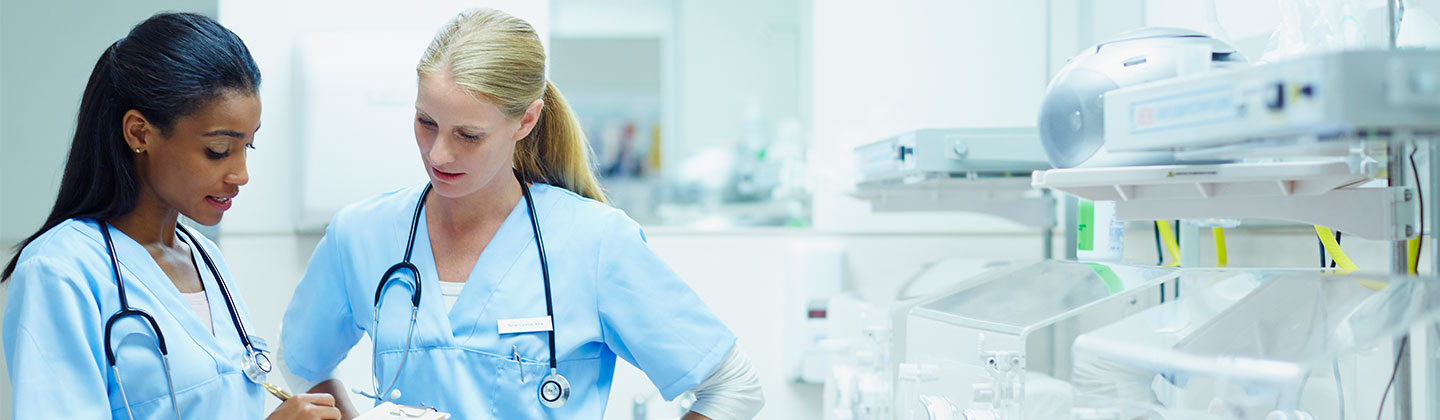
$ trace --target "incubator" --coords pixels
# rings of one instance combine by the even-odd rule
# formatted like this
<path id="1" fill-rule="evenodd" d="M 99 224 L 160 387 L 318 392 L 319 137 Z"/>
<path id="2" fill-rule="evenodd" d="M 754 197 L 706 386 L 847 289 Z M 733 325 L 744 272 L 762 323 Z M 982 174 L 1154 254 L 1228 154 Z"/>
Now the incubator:
<path id="1" fill-rule="evenodd" d="M 1344 275 L 1313 271 L 1272 271 L 1216 270 L 1181 272 L 1180 281 L 1187 289 L 1181 297 L 1080 336 L 1074 343 L 1074 396 L 1077 403 L 1071 415 L 1077 419 L 1319 419 L 1372 418 L 1381 412 L 1382 401 L 1392 406 L 1398 396 L 1390 384 L 1396 369 L 1396 354 L 1405 343 L 1397 340 L 1413 327 L 1433 325 L 1440 315 L 1435 283 L 1424 278 Z"/>
<path id="2" fill-rule="evenodd" d="M 1021 262 L 956 258 L 936 261 L 921 268 L 918 273 L 900 282 L 867 289 L 868 293 L 844 293 L 831 298 L 827 306 L 828 339 L 822 342 L 829 368 L 824 385 L 823 420 L 894 419 L 896 361 L 905 354 L 906 330 L 906 314 L 917 304 L 933 297 L 948 294 L 968 287 L 987 270 L 1026 264 Z"/>
<path id="3" fill-rule="evenodd" d="M 991 270 L 967 282 L 969 287 L 920 302 L 908 313 L 903 361 L 897 365 L 896 419 L 983 419 L 1062 418 L 1070 414 L 1070 345 L 1076 336 L 1161 303 L 1163 285 L 1173 280 L 1173 269 L 1049 260 Z"/>

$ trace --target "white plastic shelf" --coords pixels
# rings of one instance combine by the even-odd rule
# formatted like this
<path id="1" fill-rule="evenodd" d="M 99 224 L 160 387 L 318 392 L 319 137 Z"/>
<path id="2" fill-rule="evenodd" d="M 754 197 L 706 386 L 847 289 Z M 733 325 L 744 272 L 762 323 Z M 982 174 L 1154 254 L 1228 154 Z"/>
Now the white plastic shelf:
<path id="1" fill-rule="evenodd" d="M 982 213 L 1004 218 L 1028 226 L 1044 228 L 1054 227 L 1053 198 L 1031 186 L 1030 177 L 967 178 L 942 178 L 860 182 L 848 195 L 871 202 L 872 210 L 881 212 L 952 211 Z"/>
<path id="2" fill-rule="evenodd" d="M 1057 169 L 1034 172 L 1031 186 L 1052 189 L 1090 200 L 1116 202 L 1116 217 L 1120 220 L 1235 218 L 1270 218 L 1327 226 L 1358 237 L 1379 240 L 1409 239 L 1416 235 L 1418 204 L 1412 187 L 1358 187 L 1375 179 L 1377 171 L 1372 167 L 1356 169 L 1344 162 L 1312 162 L 1238 163 L 1229 164 Z"/>
<path id="3" fill-rule="evenodd" d="M 1280 162 L 1276 163 L 1247 163 L 1204 165 L 1175 165 L 1099 168 L 1058 169 L 1034 172 L 1032 185 L 1038 188 L 1050 188 L 1092 200 L 1121 201 L 1140 200 L 1198 199 L 1220 197 L 1258 197 L 1315 195 L 1369 181 L 1374 175 L 1351 170 L 1350 165 L 1343 162 Z"/>

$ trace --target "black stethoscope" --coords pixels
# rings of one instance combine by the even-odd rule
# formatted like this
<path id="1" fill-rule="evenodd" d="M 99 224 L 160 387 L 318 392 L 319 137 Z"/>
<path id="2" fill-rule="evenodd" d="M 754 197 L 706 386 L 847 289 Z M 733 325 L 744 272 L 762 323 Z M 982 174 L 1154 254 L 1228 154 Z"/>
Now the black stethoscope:
<path id="1" fill-rule="evenodd" d="M 118 321 L 124 318 L 134 316 L 144 319 L 152 328 L 161 357 L 176 418 L 181 419 L 170 366 L 168 362 L 168 349 L 163 334 L 153 316 L 141 310 L 133 308 L 129 305 L 124 283 L 121 276 L 118 259 L 107 222 L 100 221 L 100 229 L 105 242 L 117 285 L 121 309 L 107 320 L 104 330 L 105 349 L 107 361 L 115 377 L 129 418 L 134 419 L 119 370 L 116 365 L 116 357 L 111 344 L 112 327 Z M 224 280 L 209 255 L 189 231 L 177 223 L 176 229 L 184 235 L 179 238 L 198 251 L 219 287 L 246 354 L 241 360 L 241 369 L 249 381 L 258 384 L 264 383 L 265 377 L 272 369 L 271 361 L 266 353 L 254 347 L 245 328 Z"/>
<path id="2" fill-rule="evenodd" d="M 390 267 L 382 277 L 375 294 L 374 334 L 379 332 L 379 316 L 382 296 L 393 275 L 402 270 L 409 270 L 414 277 L 411 300 L 412 308 L 405 349 L 401 361 L 394 377 L 384 391 L 380 391 L 377 365 L 379 357 L 372 358 L 372 386 L 376 392 L 372 394 L 362 392 L 361 395 L 378 400 L 399 398 L 399 391 L 394 389 L 410 353 L 414 330 L 421 299 L 421 276 L 417 267 L 410 262 L 416 234 L 426 197 L 433 185 L 427 184 L 419 199 L 413 216 L 403 260 Z M 550 373 L 542 379 L 537 392 L 540 401 L 545 407 L 556 408 L 563 406 L 570 395 L 570 385 L 567 379 L 558 373 L 555 343 L 554 319 L 547 260 L 533 200 L 528 186 L 516 170 L 514 174 L 522 189 L 538 251 L 545 291 L 547 315 L 551 321 L 551 327 L 548 332 L 550 358 L 549 363 Z"/>

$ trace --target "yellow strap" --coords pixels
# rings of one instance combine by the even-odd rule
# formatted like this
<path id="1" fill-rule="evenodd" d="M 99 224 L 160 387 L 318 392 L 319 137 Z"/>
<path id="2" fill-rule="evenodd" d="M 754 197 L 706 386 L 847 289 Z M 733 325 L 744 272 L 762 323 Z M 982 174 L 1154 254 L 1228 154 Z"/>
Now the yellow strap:
<path id="1" fill-rule="evenodd" d="M 1356 283 L 1373 291 L 1382 291 L 1388 288 L 1388 283 L 1372 280 L 1356 280 Z"/>
<path id="2" fill-rule="evenodd" d="M 1156 220 L 1156 227 L 1161 237 L 1167 251 L 1171 258 L 1172 262 L 1164 266 L 1166 267 L 1178 267 L 1181 263 L 1178 242 L 1172 229 L 1168 221 L 1160 220 Z"/>
<path id="3" fill-rule="evenodd" d="M 1407 242 L 1407 261 L 1408 273 L 1413 276 L 1418 274 L 1418 262 L 1421 242 L 1421 237 L 1417 237 L 1408 241 Z"/>
<path id="4" fill-rule="evenodd" d="M 1316 232 L 1325 248 L 1326 252 L 1330 254 L 1342 273 L 1347 273 L 1359 270 L 1356 266 L 1348 257 L 1344 252 L 1340 245 L 1334 238 L 1334 234 L 1331 229 L 1319 225 L 1315 225 Z M 1384 290 L 1388 287 L 1388 283 L 1372 280 L 1356 280 L 1356 283 L 1369 289 L 1375 291 L 1380 291 Z M 1414 252 L 1418 253 L 1418 249 Z"/>
<path id="5" fill-rule="evenodd" d="M 1352 272 L 1358 270 L 1358 267 L 1350 260 L 1334 237 L 1332 230 L 1323 226 L 1315 225 L 1315 230 L 1327 253 L 1330 255 L 1342 272 Z"/>
<path id="6" fill-rule="evenodd" d="M 1225 235 L 1223 227 L 1212 227 L 1212 233 L 1213 239 L 1215 243 L 1217 260 L 1217 267 L 1226 267 L 1228 264 L 1228 256 Z"/>

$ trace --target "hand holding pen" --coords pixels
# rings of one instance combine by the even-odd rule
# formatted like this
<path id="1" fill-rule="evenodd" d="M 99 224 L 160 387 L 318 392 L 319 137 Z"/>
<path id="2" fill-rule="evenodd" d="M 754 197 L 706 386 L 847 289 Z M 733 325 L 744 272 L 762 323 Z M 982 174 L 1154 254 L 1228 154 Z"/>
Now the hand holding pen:
<path id="1" fill-rule="evenodd" d="M 261 386 L 283 402 L 266 420 L 340 420 L 341 412 L 335 407 L 335 401 L 332 395 L 324 393 L 293 395 L 278 386 L 262 381 Z"/>

